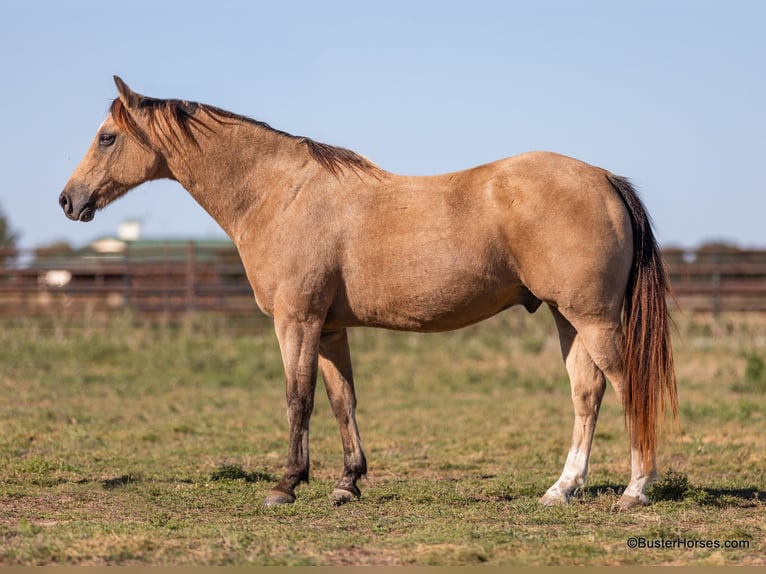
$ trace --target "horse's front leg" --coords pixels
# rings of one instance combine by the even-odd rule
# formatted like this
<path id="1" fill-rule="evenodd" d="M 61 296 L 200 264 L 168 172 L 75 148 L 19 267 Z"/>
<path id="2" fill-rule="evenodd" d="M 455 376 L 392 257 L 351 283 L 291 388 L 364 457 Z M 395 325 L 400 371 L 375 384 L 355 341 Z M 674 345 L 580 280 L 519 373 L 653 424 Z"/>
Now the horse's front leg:
<path id="1" fill-rule="evenodd" d="M 320 342 L 319 367 L 322 373 L 329 399 L 339 428 L 344 451 L 344 470 L 341 478 L 334 488 L 331 498 L 333 504 L 339 505 L 360 497 L 360 492 L 356 483 L 367 471 L 366 459 L 363 450 L 355 416 L 356 400 L 347 333 L 344 329 L 339 331 L 323 333 Z"/>
<path id="2" fill-rule="evenodd" d="M 293 317 L 275 317 L 275 326 L 284 365 L 286 382 L 287 415 L 289 427 L 289 446 L 287 466 L 284 475 L 278 484 L 274 486 L 265 500 L 266 505 L 288 504 L 295 502 L 295 489 L 301 481 L 309 482 L 309 422 L 313 410 L 317 371 L 319 342 L 321 331 L 321 320 L 302 319 L 298 320 Z"/>

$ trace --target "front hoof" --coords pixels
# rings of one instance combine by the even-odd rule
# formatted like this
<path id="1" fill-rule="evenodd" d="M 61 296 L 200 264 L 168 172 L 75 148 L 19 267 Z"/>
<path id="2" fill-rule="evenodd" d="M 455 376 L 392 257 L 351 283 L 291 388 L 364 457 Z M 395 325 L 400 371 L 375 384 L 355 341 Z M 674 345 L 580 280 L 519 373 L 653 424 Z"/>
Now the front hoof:
<path id="1" fill-rule="evenodd" d="M 269 506 L 276 506 L 280 505 L 293 504 L 295 501 L 295 495 L 286 493 L 276 490 L 271 490 L 269 494 L 264 501 L 264 505 Z"/>
<path id="2" fill-rule="evenodd" d="M 649 501 L 647 497 L 640 498 L 635 496 L 623 494 L 619 500 L 617 504 L 617 510 L 622 511 L 630 510 L 636 508 L 643 507 L 649 505 Z"/>
<path id="3" fill-rule="evenodd" d="M 539 503 L 546 507 L 559 506 L 564 506 L 569 505 L 570 497 L 567 493 L 559 491 L 553 492 L 549 491 L 539 499 Z"/>
<path id="4" fill-rule="evenodd" d="M 335 506 L 340 506 L 349 502 L 359 499 L 361 494 L 358 488 L 354 487 L 354 491 L 339 488 L 335 488 L 331 494 L 330 499 L 331 503 Z"/>

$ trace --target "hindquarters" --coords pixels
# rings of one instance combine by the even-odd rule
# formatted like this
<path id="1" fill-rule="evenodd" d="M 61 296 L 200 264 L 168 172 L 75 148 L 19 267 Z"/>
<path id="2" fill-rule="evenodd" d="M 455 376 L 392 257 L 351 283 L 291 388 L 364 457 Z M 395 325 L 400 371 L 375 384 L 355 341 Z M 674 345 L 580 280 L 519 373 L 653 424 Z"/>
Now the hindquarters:
<path id="1" fill-rule="evenodd" d="M 546 158 L 550 169 L 542 172 L 542 187 L 538 188 L 534 216 L 523 214 L 522 233 L 518 233 L 515 251 L 520 262 L 520 274 L 532 293 L 559 311 L 581 336 L 594 363 L 610 378 L 623 402 L 633 449 L 645 470 L 651 468 L 656 446 L 658 424 L 666 409 L 677 415 L 677 397 L 666 296 L 671 288 L 646 209 L 628 180 L 574 160 L 554 156 Z"/>
<path id="2" fill-rule="evenodd" d="M 567 158 L 553 157 L 557 169 L 546 171 L 529 204 L 533 209 L 519 211 L 520 215 L 510 228 L 518 227 L 514 252 L 519 263 L 520 274 L 532 293 L 550 305 L 557 319 L 564 357 L 572 384 L 572 396 L 575 408 L 575 428 L 572 445 L 562 476 L 545 495 L 542 502 L 549 504 L 568 500 L 569 494 L 585 481 L 591 441 L 603 390 L 603 373 L 611 382 L 624 405 L 631 443 L 631 480 L 620 502 L 622 508 L 647 503 L 645 488 L 655 476 L 655 457 L 658 425 L 665 409 L 677 414 L 677 397 L 666 299 L 669 289 L 668 279 L 646 210 L 628 180 Z"/>
<path id="3" fill-rule="evenodd" d="M 569 316 L 597 317 L 619 322 L 631 272 L 633 257 L 633 224 L 625 204 L 609 182 L 608 172 L 571 158 L 545 152 L 535 152 L 512 158 L 506 177 L 497 179 L 492 193 L 499 208 L 506 210 L 505 231 L 509 252 L 523 282 L 536 297 Z"/>

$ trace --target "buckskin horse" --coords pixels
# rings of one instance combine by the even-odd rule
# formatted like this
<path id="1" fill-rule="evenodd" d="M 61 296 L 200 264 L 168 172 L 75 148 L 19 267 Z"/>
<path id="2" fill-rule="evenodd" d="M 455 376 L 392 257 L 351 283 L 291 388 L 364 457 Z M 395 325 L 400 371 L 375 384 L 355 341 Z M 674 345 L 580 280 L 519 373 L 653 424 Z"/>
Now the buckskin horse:
<path id="1" fill-rule="evenodd" d="M 342 439 L 345 468 L 330 497 L 338 505 L 360 497 L 357 481 L 368 471 L 355 416 L 356 397 L 346 328 L 360 326 L 423 332 L 447 331 L 473 324 L 519 303 L 532 313 L 544 302 L 553 314 L 571 387 L 575 413 L 573 437 L 562 474 L 540 499 L 543 504 L 567 503 L 572 493 L 585 483 L 592 440 L 607 377 L 622 401 L 630 444 L 631 478 L 618 503 L 622 509 L 649 503 L 645 488 L 657 476 L 655 456 L 659 423 L 668 409 L 677 416 L 677 396 L 666 300 L 669 282 L 647 212 L 628 180 L 577 160 L 548 152 L 530 152 L 459 172 L 427 177 L 392 175 L 357 153 L 273 129 L 267 124 L 200 103 L 141 96 L 115 76 L 118 94 L 90 147 L 58 199 L 68 218 L 88 222 L 99 210 L 143 182 L 163 178 L 177 180 L 230 236 L 239 252 L 258 306 L 274 321 L 285 372 L 289 444 L 286 471 L 264 500 L 267 505 L 294 503 L 296 486 L 309 479 L 309 428 L 317 375 L 320 370 Z"/>

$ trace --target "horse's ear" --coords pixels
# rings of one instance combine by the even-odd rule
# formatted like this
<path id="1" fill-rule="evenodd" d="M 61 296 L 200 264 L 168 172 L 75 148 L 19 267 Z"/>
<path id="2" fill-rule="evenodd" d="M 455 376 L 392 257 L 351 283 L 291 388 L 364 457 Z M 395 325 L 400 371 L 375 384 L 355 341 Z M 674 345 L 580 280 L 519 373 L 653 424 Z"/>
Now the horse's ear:
<path id="1" fill-rule="evenodd" d="M 122 79 L 115 75 L 114 77 L 114 81 L 118 90 L 119 97 L 125 107 L 129 109 L 135 109 L 143 98 L 143 96 L 132 91 Z"/>

